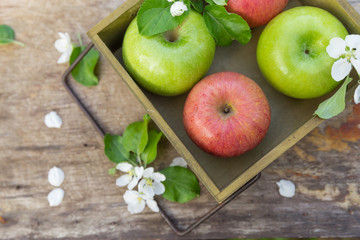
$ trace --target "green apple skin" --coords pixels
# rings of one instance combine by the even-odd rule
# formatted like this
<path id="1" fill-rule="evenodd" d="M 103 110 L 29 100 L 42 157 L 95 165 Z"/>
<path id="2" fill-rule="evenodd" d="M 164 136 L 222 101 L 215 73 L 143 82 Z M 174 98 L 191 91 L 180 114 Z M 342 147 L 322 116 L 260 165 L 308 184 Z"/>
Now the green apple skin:
<path id="1" fill-rule="evenodd" d="M 137 22 L 136 18 L 131 22 L 124 36 L 122 53 L 126 68 L 132 77 L 143 87 L 149 91 L 164 96 L 173 96 L 181 94 L 187 91 L 205 75 L 212 63 L 215 51 L 215 41 L 208 31 L 202 16 L 194 11 L 191 12 L 181 25 L 174 30 L 178 36 L 177 40 L 172 42 L 167 40 L 164 33 L 149 37 L 141 35 L 138 31 Z"/>
<path id="2" fill-rule="evenodd" d="M 337 37 L 344 39 L 348 33 L 346 29 L 340 21 L 328 12 L 319 8 L 313 7 L 305 6 L 290 9 L 280 14 L 271 21 L 266 27 L 262 33 L 259 40 L 257 50 L 257 58 L 260 69 L 267 80 L 274 88 L 286 95 L 294 98 L 303 99 L 307 99 L 319 97 L 331 91 L 340 84 L 331 78 L 331 69 L 335 60 L 329 57 L 326 48 L 332 38 Z"/>

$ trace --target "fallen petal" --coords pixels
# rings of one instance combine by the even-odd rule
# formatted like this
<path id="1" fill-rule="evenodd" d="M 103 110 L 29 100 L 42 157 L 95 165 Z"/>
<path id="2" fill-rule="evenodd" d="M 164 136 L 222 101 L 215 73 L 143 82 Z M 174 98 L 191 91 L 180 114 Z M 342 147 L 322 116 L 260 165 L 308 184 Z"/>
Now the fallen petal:
<path id="1" fill-rule="evenodd" d="M 56 167 L 56 166 L 52 168 L 51 168 L 48 173 L 48 180 L 51 185 L 57 187 L 61 185 L 64 180 L 65 175 L 62 169 Z"/>
<path id="2" fill-rule="evenodd" d="M 281 196 L 288 198 L 292 198 L 295 194 L 295 186 L 293 182 L 286 180 L 283 179 L 276 183 L 277 184 L 279 188 L 279 192 Z"/>
<path id="3" fill-rule="evenodd" d="M 62 125 L 62 120 L 58 114 L 54 111 L 51 111 L 51 112 L 45 115 L 44 120 L 45 125 L 49 128 L 60 128 Z"/>
<path id="4" fill-rule="evenodd" d="M 56 188 L 49 193 L 47 199 L 48 197 L 49 206 L 52 207 L 59 206 L 63 200 L 64 196 L 64 190 L 60 188 Z"/>
<path id="5" fill-rule="evenodd" d="M 170 165 L 171 167 L 174 166 L 186 167 L 185 168 L 187 167 L 187 162 L 181 157 L 177 157 L 173 159 L 171 164 Z"/>

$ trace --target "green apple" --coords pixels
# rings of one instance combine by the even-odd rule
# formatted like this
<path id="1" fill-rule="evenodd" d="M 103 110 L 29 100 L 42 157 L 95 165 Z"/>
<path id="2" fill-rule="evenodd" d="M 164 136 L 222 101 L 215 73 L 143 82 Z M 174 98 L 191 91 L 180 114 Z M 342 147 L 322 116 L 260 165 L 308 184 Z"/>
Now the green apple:
<path id="1" fill-rule="evenodd" d="M 192 10 L 182 24 L 173 30 L 162 34 L 158 34 L 150 37 L 141 35 L 138 30 L 136 18 L 131 22 L 124 36 L 122 53 L 126 69 L 134 79 L 144 88 L 154 93 L 165 96 L 173 96 L 181 94 L 187 91 L 206 74 L 213 60 L 215 51 L 215 41 L 208 31 L 202 16 Z"/>
<path id="2" fill-rule="evenodd" d="M 326 49 L 331 39 L 335 37 L 345 38 L 348 33 L 346 29 L 340 21 L 327 11 L 314 7 L 304 6 L 290 9 L 280 14 L 271 21 L 266 27 L 262 33 L 259 40 L 257 50 L 257 58 L 260 69 L 265 77 L 273 87 L 284 94 L 294 98 L 305 99 L 315 98 L 323 95 L 331 91 L 338 86 L 339 82 L 334 81 L 331 76 L 331 69 L 335 60 L 328 56 Z"/>

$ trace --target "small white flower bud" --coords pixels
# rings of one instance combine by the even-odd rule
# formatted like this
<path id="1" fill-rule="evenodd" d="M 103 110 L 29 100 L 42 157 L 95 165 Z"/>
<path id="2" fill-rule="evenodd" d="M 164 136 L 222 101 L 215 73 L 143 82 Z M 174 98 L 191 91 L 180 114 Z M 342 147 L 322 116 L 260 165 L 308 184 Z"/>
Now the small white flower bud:
<path id="1" fill-rule="evenodd" d="M 181 16 L 184 12 L 188 10 L 187 6 L 181 1 L 178 1 L 173 3 L 170 9 L 171 14 L 173 17 L 177 16 Z"/>
<path id="2" fill-rule="evenodd" d="M 49 128 L 60 128 L 62 125 L 62 120 L 58 114 L 56 112 L 52 111 L 51 112 L 45 115 L 44 120 L 45 125 Z"/>
<path id="3" fill-rule="evenodd" d="M 281 196 L 288 198 L 292 198 L 295 194 L 295 186 L 293 182 L 286 180 L 280 180 L 277 184 L 279 188 L 279 192 Z"/>
<path id="4" fill-rule="evenodd" d="M 57 187 L 61 185 L 64 180 L 65 175 L 64 174 L 63 170 L 59 168 L 55 167 L 54 167 L 50 169 L 48 173 L 48 180 L 51 185 Z"/>
<path id="5" fill-rule="evenodd" d="M 52 207 L 59 206 L 63 200 L 64 196 L 64 190 L 60 188 L 56 188 L 49 193 L 47 199 L 48 197 L 49 206 Z"/>

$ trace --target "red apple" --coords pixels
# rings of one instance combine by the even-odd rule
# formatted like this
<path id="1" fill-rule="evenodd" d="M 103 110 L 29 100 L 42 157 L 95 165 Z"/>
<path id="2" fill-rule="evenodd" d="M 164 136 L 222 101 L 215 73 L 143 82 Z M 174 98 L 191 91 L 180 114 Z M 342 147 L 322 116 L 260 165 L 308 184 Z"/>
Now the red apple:
<path id="1" fill-rule="evenodd" d="M 264 93 L 258 85 L 251 79 L 241 74 L 233 72 L 220 72 L 206 77 L 196 84 L 190 92 L 185 103 L 183 115 L 183 120 L 186 132 L 193 141 L 197 145 L 206 152 L 222 157 L 231 157 L 239 155 L 250 150 L 260 143 L 269 128 L 271 115 L 269 104 Z"/>
<path id="2" fill-rule="evenodd" d="M 242 17 L 246 20 L 250 27 L 254 27 L 261 26 L 266 24 L 284 9 L 288 2 L 288 0 L 228 0 L 226 8 L 228 12 L 235 13 Z"/>

